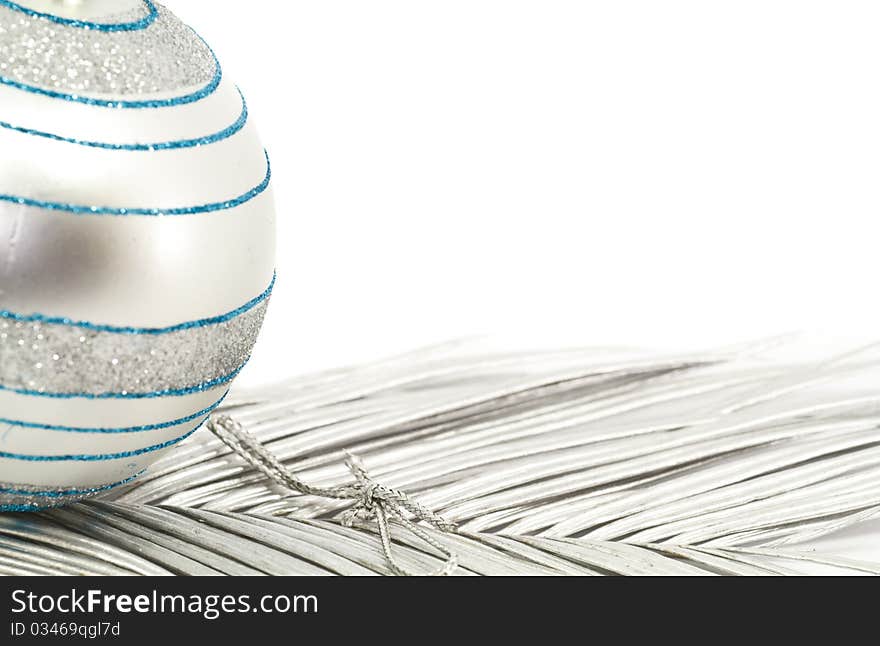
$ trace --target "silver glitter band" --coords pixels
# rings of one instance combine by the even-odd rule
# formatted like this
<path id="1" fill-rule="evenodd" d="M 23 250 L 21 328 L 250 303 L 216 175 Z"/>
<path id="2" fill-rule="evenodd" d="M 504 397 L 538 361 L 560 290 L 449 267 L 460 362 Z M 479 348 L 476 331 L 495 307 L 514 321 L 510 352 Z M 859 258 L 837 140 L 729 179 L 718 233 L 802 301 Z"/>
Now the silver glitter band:
<path id="1" fill-rule="evenodd" d="M 98 491 L 89 493 L 47 497 L 36 493 L 8 494 L 0 493 L 0 511 L 36 511 L 49 508 L 66 505 L 97 495 Z M 11 487 L 14 485 L 5 485 L 0 482 L 0 487 L 7 486 Z"/>
<path id="2" fill-rule="evenodd" d="M 155 22 L 144 30 L 112 32 L 74 28 L 0 7 L 0 76 L 16 82 L 55 91 L 114 97 L 162 93 L 204 85 L 216 74 L 216 61 L 208 46 L 188 27 L 160 5 L 159 14 Z M 141 19 L 144 10 L 138 9 L 113 18 L 112 22 Z"/>
<path id="3" fill-rule="evenodd" d="M 267 304 L 265 300 L 246 312 L 223 322 L 159 334 L 120 333 L 93 330 L 61 324 L 0 320 L 0 387 L 28 394 L 49 394 L 94 396 L 112 393 L 127 396 L 193 388 L 228 377 L 241 367 L 250 355 L 262 323 Z"/>
<path id="4" fill-rule="evenodd" d="M 73 487 L 41 486 L 0 482 L 0 511 L 32 511 L 65 505 L 94 496 L 130 483 L 143 473 L 143 470 L 123 480 L 103 485 L 88 487 Z"/>

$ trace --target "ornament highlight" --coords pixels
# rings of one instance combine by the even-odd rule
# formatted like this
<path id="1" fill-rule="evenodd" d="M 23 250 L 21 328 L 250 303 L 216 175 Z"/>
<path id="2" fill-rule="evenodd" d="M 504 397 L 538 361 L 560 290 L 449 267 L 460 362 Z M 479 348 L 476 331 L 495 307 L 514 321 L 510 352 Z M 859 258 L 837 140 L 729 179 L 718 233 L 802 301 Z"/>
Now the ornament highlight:
<path id="1" fill-rule="evenodd" d="M 218 405 L 253 350 L 274 282 L 274 216 L 269 163 L 252 125 L 243 96 L 226 77 L 209 45 L 162 6 L 149 0 L 85 0 L 76 4 L 45 0 L 0 0 L 0 511 L 31 510 L 64 504 L 132 481 L 160 455 L 192 434 Z"/>

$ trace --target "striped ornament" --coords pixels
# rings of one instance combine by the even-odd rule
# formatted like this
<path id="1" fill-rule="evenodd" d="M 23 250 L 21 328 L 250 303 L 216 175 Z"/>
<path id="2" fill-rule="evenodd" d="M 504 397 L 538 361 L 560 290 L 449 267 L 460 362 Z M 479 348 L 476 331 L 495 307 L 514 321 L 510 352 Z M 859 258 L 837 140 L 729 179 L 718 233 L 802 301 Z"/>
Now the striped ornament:
<path id="1" fill-rule="evenodd" d="M 274 212 L 269 161 L 252 126 L 244 96 L 224 75 L 214 53 L 198 35 L 153 0 L 83 0 L 77 4 L 45 0 L 0 0 L 0 511 L 34 510 L 70 502 L 133 481 L 157 458 L 196 431 L 220 402 L 251 354 L 274 284 Z"/>

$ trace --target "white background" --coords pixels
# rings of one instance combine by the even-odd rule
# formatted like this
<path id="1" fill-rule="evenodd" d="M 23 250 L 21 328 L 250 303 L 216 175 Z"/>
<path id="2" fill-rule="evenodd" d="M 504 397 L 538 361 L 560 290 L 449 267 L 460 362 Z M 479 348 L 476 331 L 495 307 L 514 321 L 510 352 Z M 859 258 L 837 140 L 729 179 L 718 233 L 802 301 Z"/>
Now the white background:
<path id="1" fill-rule="evenodd" d="M 226 72 L 244 91 L 272 159 L 279 213 L 278 284 L 264 336 L 245 377 L 251 381 L 358 361 L 464 335 L 490 333 L 542 345 L 617 343 L 664 347 L 700 347 L 800 329 L 871 330 L 876 322 L 880 147 L 880 6 L 871 2 L 724 2 L 372 1 L 166 0 L 169 7 L 199 31 L 217 51 Z"/>

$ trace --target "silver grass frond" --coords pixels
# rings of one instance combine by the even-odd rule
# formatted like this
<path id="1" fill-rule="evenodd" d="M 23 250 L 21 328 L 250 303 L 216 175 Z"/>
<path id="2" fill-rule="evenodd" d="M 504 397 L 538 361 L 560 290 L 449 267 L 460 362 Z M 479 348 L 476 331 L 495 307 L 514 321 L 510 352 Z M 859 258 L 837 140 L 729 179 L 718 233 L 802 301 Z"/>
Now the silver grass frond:
<path id="1" fill-rule="evenodd" d="M 238 421 L 302 480 L 326 488 L 350 483 L 344 450 L 358 454 L 375 480 L 402 491 L 461 527 L 456 535 L 426 529 L 432 538 L 459 557 L 458 574 L 500 575 L 709 574 L 764 575 L 801 573 L 819 567 L 832 571 L 879 574 L 880 565 L 844 554 L 825 553 L 803 545 L 880 515 L 880 391 L 877 387 L 880 353 L 874 345 L 804 358 L 801 346 L 777 341 L 701 354 L 657 355 L 620 348 L 521 353 L 479 353 L 459 343 L 441 346 L 368 365 L 303 377 L 260 389 L 234 392 L 220 412 Z M 0 573 L 65 574 L 390 574 L 376 535 L 369 526 L 349 528 L 339 522 L 350 501 L 302 495 L 279 488 L 210 433 L 202 431 L 155 464 L 141 480 L 105 498 L 39 514 L 0 514 Z M 402 568 L 425 572 L 442 565 L 443 558 L 404 528 L 393 526 L 394 553 Z"/>

